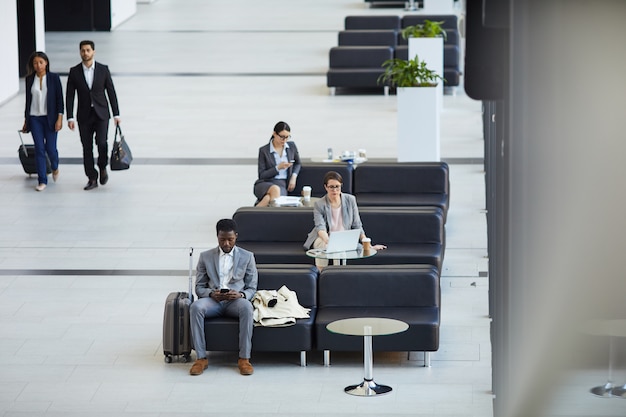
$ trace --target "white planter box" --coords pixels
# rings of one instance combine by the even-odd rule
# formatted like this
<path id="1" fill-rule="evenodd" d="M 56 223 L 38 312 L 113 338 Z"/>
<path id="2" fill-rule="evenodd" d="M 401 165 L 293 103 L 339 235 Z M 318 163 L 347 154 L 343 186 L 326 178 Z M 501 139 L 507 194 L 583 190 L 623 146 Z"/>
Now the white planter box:
<path id="1" fill-rule="evenodd" d="M 406 87 L 397 89 L 398 140 L 397 149 L 399 162 L 420 162 L 440 161 L 440 107 L 439 102 L 441 98 L 436 87 Z"/>
<path id="2" fill-rule="evenodd" d="M 429 69 L 434 70 L 437 74 L 443 78 L 444 47 L 443 38 L 441 37 L 434 38 L 408 38 L 408 58 L 413 59 L 417 54 L 419 61 L 425 61 Z M 439 82 L 437 89 L 439 95 L 443 98 L 443 82 Z M 439 100 L 440 110 L 443 103 L 443 99 Z"/>

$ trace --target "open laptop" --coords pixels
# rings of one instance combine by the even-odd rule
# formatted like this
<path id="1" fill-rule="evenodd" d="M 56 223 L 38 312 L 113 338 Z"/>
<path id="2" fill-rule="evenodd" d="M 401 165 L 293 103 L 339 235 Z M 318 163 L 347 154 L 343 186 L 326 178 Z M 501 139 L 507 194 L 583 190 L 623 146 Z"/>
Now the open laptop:
<path id="1" fill-rule="evenodd" d="M 357 249 L 360 235 L 362 230 L 359 229 L 350 229 L 352 230 L 339 231 L 335 231 L 330 233 L 329 240 L 325 253 L 333 253 L 351 251 Z"/>

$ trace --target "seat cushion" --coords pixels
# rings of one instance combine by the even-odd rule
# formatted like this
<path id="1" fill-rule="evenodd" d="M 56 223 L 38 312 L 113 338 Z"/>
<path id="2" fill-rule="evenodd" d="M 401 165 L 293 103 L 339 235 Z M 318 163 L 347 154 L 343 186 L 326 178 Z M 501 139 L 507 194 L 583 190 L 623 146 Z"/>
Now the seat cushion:
<path id="1" fill-rule="evenodd" d="M 438 207 L 410 207 L 401 209 L 394 207 L 385 208 L 379 207 L 363 207 L 359 210 L 365 232 L 373 241 L 403 244 L 443 244 L 445 236 L 443 210 Z"/>
<path id="2" fill-rule="evenodd" d="M 317 284 L 319 272 L 315 266 L 306 265 L 263 264 L 257 263 L 258 275 L 258 290 L 276 290 L 284 285 L 296 293 L 300 305 L 311 309 L 309 318 L 303 319 L 297 319 L 295 325 L 280 328 L 260 327 L 255 327 L 253 332 L 252 347 L 254 351 L 308 351 L 314 348 L 313 340 L 314 324 L 317 308 Z M 208 351 L 238 351 L 238 320 L 231 318 L 222 317 L 205 319 L 205 335 Z"/>
<path id="3" fill-rule="evenodd" d="M 316 308 L 313 308 L 310 313 L 310 317 L 305 319 L 297 319 L 295 325 L 284 327 L 255 327 L 253 331 L 252 346 L 252 351 L 309 351 L 314 349 L 313 337 Z M 222 317 L 220 318 L 213 318 L 205 320 L 205 335 L 207 351 L 235 351 L 239 350 L 238 341 L 239 328 L 237 319 Z"/>
<path id="4" fill-rule="evenodd" d="M 376 317 L 391 318 L 403 321 L 409 325 L 408 331 L 397 334 L 373 337 L 373 350 L 378 351 L 436 351 L 439 346 L 439 309 L 435 307 L 412 308 L 404 307 L 338 307 L 334 308 L 319 308 L 315 325 L 316 350 L 347 351 L 363 351 L 363 337 L 344 335 L 331 332 L 325 328 L 330 323 L 336 320 L 355 317 Z"/>
<path id="5" fill-rule="evenodd" d="M 383 62 L 393 57 L 393 48 L 390 46 L 337 46 L 331 48 L 329 52 L 329 66 L 331 69 L 342 68 L 380 68 Z"/>
<path id="6" fill-rule="evenodd" d="M 430 15 L 422 14 L 418 15 L 411 14 L 403 16 L 401 23 L 402 28 L 419 24 L 423 24 L 425 20 L 429 20 L 434 22 L 438 22 L 443 21 L 442 27 L 445 29 L 449 29 L 458 30 L 458 18 L 455 14 L 445 15 Z"/>
<path id="7" fill-rule="evenodd" d="M 397 32 L 394 30 L 347 30 L 343 31 L 340 31 L 338 35 L 338 46 L 388 46 L 395 47 L 397 43 Z"/>
<path id="8" fill-rule="evenodd" d="M 381 66 L 380 68 L 336 69 L 331 68 L 327 73 L 327 87 L 383 87 L 387 84 L 378 82 L 379 77 L 385 72 Z"/>
<path id="9" fill-rule="evenodd" d="M 380 193 L 360 193 L 356 196 L 358 207 L 373 206 L 435 206 L 440 207 L 443 209 L 447 208 L 447 196 L 443 194 L 428 194 L 424 193 L 420 194 L 381 193 Z"/>
<path id="10" fill-rule="evenodd" d="M 367 16 L 364 15 L 360 16 L 346 16 L 344 20 L 344 26 L 346 30 L 371 29 L 399 29 L 401 25 L 401 18 L 397 15 L 389 15 Z"/>
<path id="11" fill-rule="evenodd" d="M 428 264 L 436 267 L 441 270 L 444 257 L 444 253 L 443 246 L 439 244 L 428 244 L 396 243 L 387 241 L 383 238 L 379 239 L 372 237 L 372 243 L 377 244 L 385 244 L 389 248 L 377 252 L 377 254 L 371 257 L 347 261 L 350 265 L 384 265 L 407 264 Z"/>

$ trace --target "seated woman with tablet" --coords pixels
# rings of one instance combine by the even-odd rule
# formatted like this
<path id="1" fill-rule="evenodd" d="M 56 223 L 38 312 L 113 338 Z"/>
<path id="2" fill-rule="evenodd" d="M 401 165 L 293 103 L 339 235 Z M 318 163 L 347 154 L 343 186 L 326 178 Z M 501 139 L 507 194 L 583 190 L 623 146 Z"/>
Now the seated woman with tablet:
<path id="1" fill-rule="evenodd" d="M 269 205 L 271 201 L 276 199 L 281 196 L 286 196 L 288 191 L 293 191 L 295 187 L 298 174 L 300 172 L 301 164 L 299 153 L 295 143 L 290 141 L 291 138 L 290 127 L 286 122 L 279 121 L 274 127 L 269 143 L 263 146 L 259 149 L 258 160 L 258 178 L 254 185 L 254 193 L 257 198 L 256 206 L 265 207 Z"/>

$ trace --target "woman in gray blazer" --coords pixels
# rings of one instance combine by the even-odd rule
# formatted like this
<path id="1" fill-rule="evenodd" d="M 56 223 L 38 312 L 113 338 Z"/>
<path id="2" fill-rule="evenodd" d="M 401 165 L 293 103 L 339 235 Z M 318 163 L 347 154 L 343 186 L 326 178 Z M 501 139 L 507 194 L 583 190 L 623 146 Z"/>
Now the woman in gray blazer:
<path id="1" fill-rule="evenodd" d="M 330 232 L 355 229 L 361 229 L 360 242 L 367 237 L 363 229 L 355 196 L 341 192 L 341 188 L 343 181 L 342 176 L 333 170 L 324 175 L 324 184 L 327 194 L 314 204 L 314 228 L 309 234 L 304 245 L 306 251 L 311 248 L 320 249 L 326 248 L 329 238 Z M 315 258 L 316 266 L 320 269 L 328 265 L 328 260 Z M 371 246 L 377 250 L 381 250 L 387 247 L 379 244 Z"/>
<path id="2" fill-rule="evenodd" d="M 263 146 L 259 150 L 258 161 L 258 178 L 254 185 L 254 193 L 257 198 L 256 206 L 268 206 L 271 201 L 282 195 L 286 195 L 295 188 L 297 176 L 301 168 L 301 164 L 298 150 L 294 142 L 288 141 L 291 137 L 290 130 L 290 126 L 285 122 L 280 121 L 275 125 L 269 143 Z"/>

